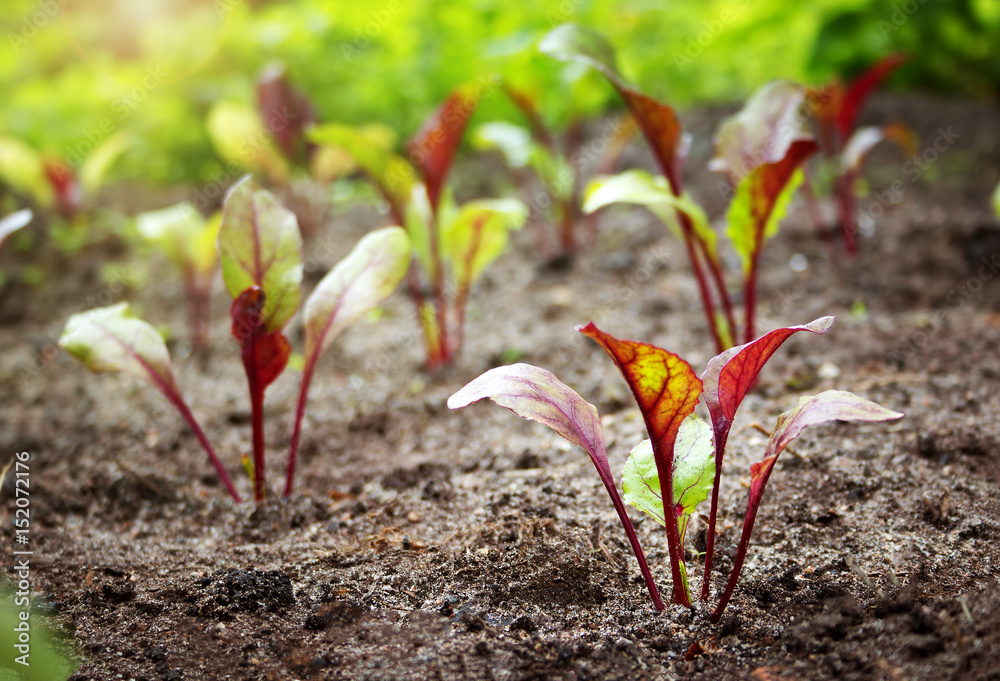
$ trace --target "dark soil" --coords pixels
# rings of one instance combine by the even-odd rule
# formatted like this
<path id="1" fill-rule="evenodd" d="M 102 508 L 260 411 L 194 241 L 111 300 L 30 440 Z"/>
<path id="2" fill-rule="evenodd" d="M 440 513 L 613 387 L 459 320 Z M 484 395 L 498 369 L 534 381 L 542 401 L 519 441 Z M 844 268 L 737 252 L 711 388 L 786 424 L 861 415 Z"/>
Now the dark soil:
<path id="1" fill-rule="evenodd" d="M 766 250 L 761 330 L 836 313 L 839 322 L 827 337 L 794 337 L 780 350 L 741 412 L 724 471 L 715 597 L 728 573 L 743 517 L 750 464 L 760 456 L 765 437 L 743 426 L 757 422 L 767 427 L 802 395 L 841 387 L 906 413 L 905 420 L 887 425 L 836 425 L 809 430 L 777 465 L 737 593 L 719 625 L 710 624 L 706 605 L 654 612 L 623 534 L 588 457 L 550 432 L 486 404 L 450 413 L 444 400 L 468 380 L 512 357 L 550 369 L 600 408 L 614 471 L 643 436 L 641 419 L 616 369 L 574 326 L 592 319 L 617 336 L 647 340 L 685 356 L 699 372 L 712 352 L 682 248 L 643 210 L 615 209 L 601 215 L 599 236 L 568 269 L 542 266 L 530 226 L 476 288 L 469 312 L 467 346 L 456 366 L 433 378 L 422 372 L 420 344 L 408 299 L 397 294 L 378 321 L 349 329 L 318 369 L 306 420 L 297 493 L 287 502 L 277 497 L 299 378 L 290 370 L 271 387 L 266 404 L 272 499 L 260 507 L 230 502 L 188 428 L 152 389 L 124 376 L 95 376 L 51 346 L 68 315 L 84 306 L 131 299 L 146 319 L 184 334 L 182 289 L 165 263 L 155 259 L 147 286 L 107 279 L 108 264 L 139 261 L 111 245 L 92 248 L 76 258 L 42 254 L 49 280 L 37 288 L 7 287 L 0 316 L 0 452 L 31 451 L 33 598 L 83 661 L 75 679 L 747 679 L 996 679 L 1000 632 L 1000 283 L 982 263 L 1000 257 L 1000 229 L 988 209 L 1000 166 L 1000 112 L 995 105 L 910 98 L 878 101 L 869 120 L 903 119 L 918 129 L 925 151 L 948 126 L 961 137 L 913 181 L 895 149 L 879 149 L 867 174 L 875 190 L 903 179 L 905 200 L 882 217 L 854 263 L 834 262 L 799 206 Z M 219 286 L 214 301 L 213 346 L 192 356 L 182 341 L 171 343 L 179 385 L 246 496 L 251 490 L 238 458 L 251 447 L 245 377 L 228 328 L 228 300 Z M 365 207 L 333 215 L 307 245 L 309 287 L 382 217 Z M 702 171 L 720 110 L 685 117 L 696 139 L 689 165 L 693 191 L 721 218 L 717 179 Z M 663 529 L 635 513 L 634 521 L 663 594 L 670 591 Z M 459 193 L 498 173 L 490 161 L 472 161 L 456 173 Z M 3 540 L 13 547 L 13 493 L 7 478 Z M 647 152 L 636 144 L 624 163 L 649 165 Z M 808 269 L 796 272 L 787 265 L 796 252 L 807 257 Z M 691 550 L 692 583 L 700 586 L 700 561 Z M 301 326 L 295 321 L 289 337 L 301 349 Z M 22 265 L 8 251 L 4 268 Z"/>

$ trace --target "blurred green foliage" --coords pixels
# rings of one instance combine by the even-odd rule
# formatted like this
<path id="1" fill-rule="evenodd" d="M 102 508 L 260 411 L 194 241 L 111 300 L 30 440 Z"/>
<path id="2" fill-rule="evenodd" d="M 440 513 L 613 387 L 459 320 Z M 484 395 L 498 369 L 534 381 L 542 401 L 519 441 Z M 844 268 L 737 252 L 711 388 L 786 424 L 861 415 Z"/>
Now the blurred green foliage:
<path id="1" fill-rule="evenodd" d="M 607 86 L 592 75 L 535 54 L 536 41 L 553 26 L 569 20 L 601 29 L 618 48 L 624 72 L 651 94 L 678 105 L 743 98 L 764 81 L 781 76 L 816 83 L 842 72 L 849 75 L 889 51 L 907 49 L 915 59 L 893 78 L 892 84 L 969 95 L 996 95 L 1000 88 L 1000 3 L 996 0 L 819 0 L 807 4 L 786 0 L 542 0 L 520 3 L 498 0 L 472 0 L 460 3 L 437 0 L 297 0 L 285 2 L 241 0 L 5 0 L 0 26 L 0 81 L 6 98 L 0 112 L 0 134 L 20 138 L 47 155 L 75 165 L 100 141 L 120 130 L 128 130 L 132 144 L 111 173 L 152 183 L 209 182 L 224 169 L 208 139 L 204 122 L 211 106 L 221 100 L 253 104 L 255 76 L 271 61 L 284 61 L 294 82 L 313 99 L 321 122 L 384 122 L 408 136 L 455 85 L 499 74 L 507 82 L 536 91 L 547 120 L 564 120 L 573 112 L 596 112 L 618 103 Z M 486 95 L 478 122 L 498 118 L 519 122 L 518 114 L 503 96 Z"/>

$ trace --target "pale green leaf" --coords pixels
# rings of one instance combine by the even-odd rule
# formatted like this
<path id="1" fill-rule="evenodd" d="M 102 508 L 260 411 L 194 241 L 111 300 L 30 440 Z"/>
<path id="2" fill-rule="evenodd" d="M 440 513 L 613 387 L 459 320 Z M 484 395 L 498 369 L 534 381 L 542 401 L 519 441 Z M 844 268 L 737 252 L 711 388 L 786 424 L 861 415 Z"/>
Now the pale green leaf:
<path id="1" fill-rule="evenodd" d="M 416 174 L 412 166 L 407 160 L 395 153 L 395 133 L 385 125 L 376 124 L 354 127 L 342 124 L 332 123 L 314 127 L 307 135 L 310 140 L 318 144 L 332 146 L 342 149 L 348 153 L 374 182 L 387 194 L 400 210 L 409 202 L 416 181 Z"/>
<path id="2" fill-rule="evenodd" d="M 53 191 L 45 175 L 43 159 L 34 149 L 18 139 L 11 137 L 0 137 L 0 179 L 17 191 L 29 195 L 43 207 L 51 206 L 53 198 Z"/>
<path id="3" fill-rule="evenodd" d="M 681 211 L 688 216 L 697 235 L 704 243 L 710 256 L 715 260 L 717 237 L 703 209 L 687 193 L 678 198 L 671 191 L 665 178 L 652 175 L 644 170 L 631 170 L 612 176 L 598 176 L 589 183 L 584 193 L 583 211 L 588 214 L 615 203 L 625 203 L 646 206 L 666 224 L 678 239 L 683 239 L 676 211 Z"/>
<path id="4" fill-rule="evenodd" d="M 680 537 L 683 542 L 688 522 L 700 502 L 706 500 L 711 493 L 715 470 L 713 440 L 710 426 L 695 414 L 690 414 L 681 424 L 674 448 L 672 492 L 675 512 Z M 630 452 L 622 475 L 623 497 L 625 501 L 651 517 L 661 525 L 666 525 L 659 477 L 650 440 L 646 439 Z"/>
<path id="5" fill-rule="evenodd" d="M 537 144 L 532 139 L 530 131 L 520 126 L 505 122 L 491 122 L 480 126 L 473 131 L 472 140 L 473 145 L 479 149 L 497 149 L 503 154 L 507 162 L 511 167 L 520 168 L 528 166 Z"/>
<path id="6" fill-rule="evenodd" d="M 304 324 L 306 339 L 306 357 L 311 368 L 340 332 L 360 319 L 391 296 L 407 272 L 411 259 L 411 244 L 406 232 L 401 227 L 388 227 L 371 232 L 361 239 L 348 256 L 337 264 L 320 282 L 307 301 L 304 308 Z"/>
<path id="7" fill-rule="evenodd" d="M 471 286 L 489 264 L 497 258 L 506 248 L 509 231 L 521 229 L 527 219 L 528 207 L 517 199 L 474 200 L 463 205 L 456 215 L 442 229 L 442 252 L 451 264 L 456 282 L 461 287 Z"/>
<path id="8" fill-rule="evenodd" d="M 303 270 L 302 257 L 302 241 L 295 216 L 281 205 L 271 193 L 265 190 L 255 190 L 252 178 L 246 177 L 232 188 L 226 200 L 218 241 L 223 277 L 228 291 L 234 299 L 247 289 L 255 285 L 261 287 L 265 295 L 264 322 L 269 332 L 282 329 L 298 309 Z"/>
<path id="9" fill-rule="evenodd" d="M 575 24 L 569 23 L 558 26 L 546 35 L 539 44 L 539 51 L 561 61 L 569 61 L 584 64 L 597 69 L 616 84 L 621 84 L 623 80 L 617 68 L 615 50 L 605 37 L 593 29 Z"/>
<path id="10" fill-rule="evenodd" d="M 207 128 L 211 141 L 217 152 L 223 159 L 245 169 L 262 172 L 275 181 L 285 181 L 289 175 L 288 164 L 273 142 L 273 135 L 263 124 L 259 114 L 254 108 L 231 102 L 220 102 L 213 106 L 208 115 Z"/>
<path id="11" fill-rule="evenodd" d="M 150 381 L 166 393 L 175 388 L 168 350 L 162 337 L 151 325 L 134 316 L 127 303 L 121 303 L 76 314 L 70 317 L 58 344 L 83 363 L 94 373 L 122 372 Z"/>
<path id="12" fill-rule="evenodd" d="M 102 185 L 105 177 L 112 164 L 128 149 L 131 139 L 125 131 L 120 131 L 107 138 L 96 147 L 81 165 L 79 175 L 81 185 L 86 192 L 96 192 Z"/>
<path id="13" fill-rule="evenodd" d="M 141 236 L 156 246 L 164 256 L 182 271 L 211 272 L 215 267 L 218 255 L 217 242 L 222 216 L 218 214 L 207 220 L 189 203 L 184 202 L 159 210 L 141 213 L 136 218 L 136 227 Z"/>

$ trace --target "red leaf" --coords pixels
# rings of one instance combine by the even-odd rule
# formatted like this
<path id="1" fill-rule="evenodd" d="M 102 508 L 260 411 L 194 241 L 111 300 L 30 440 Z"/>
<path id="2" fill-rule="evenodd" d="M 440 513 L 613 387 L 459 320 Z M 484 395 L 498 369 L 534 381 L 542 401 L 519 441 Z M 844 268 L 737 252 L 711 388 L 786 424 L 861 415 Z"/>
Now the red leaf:
<path id="1" fill-rule="evenodd" d="M 680 122 L 671 107 L 637 91 L 615 82 L 616 87 L 624 100 L 651 148 L 656 159 L 675 194 L 680 194 L 680 158 L 678 152 L 682 139 Z"/>
<path id="2" fill-rule="evenodd" d="M 718 509 L 719 486 L 727 441 L 736 413 L 742 401 L 755 383 L 760 372 L 777 349 L 791 336 L 801 330 L 823 335 L 831 328 L 835 318 L 828 315 L 805 325 L 780 328 L 746 344 L 728 350 L 710 360 L 701 378 L 705 395 L 705 400 L 712 420 L 715 444 L 715 479 L 711 500 L 709 526 L 713 530 L 707 533 L 706 558 L 701 598 L 708 599 L 714 550 L 715 528 Z"/>
<path id="3" fill-rule="evenodd" d="M 55 194 L 56 209 L 63 218 L 70 220 L 78 213 L 82 206 L 82 189 L 76 173 L 69 165 L 52 160 L 48 160 L 43 165 L 43 170 Z"/>
<path id="4" fill-rule="evenodd" d="M 829 315 L 804 325 L 776 329 L 749 343 L 732 348 L 710 360 L 702 376 L 706 404 L 717 432 L 720 425 L 725 424 L 727 432 L 743 399 L 755 383 L 760 372 L 773 354 L 788 338 L 799 331 L 808 331 L 818 334 L 824 334 L 831 328 L 835 318 Z M 717 457 L 721 458 L 722 452 L 717 452 Z"/>
<path id="5" fill-rule="evenodd" d="M 279 376 L 286 367 L 290 353 L 290 345 L 287 339 L 279 330 L 268 332 L 263 322 L 264 292 L 260 287 L 255 286 L 246 290 L 235 299 L 231 308 L 232 325 L 231 332 L 241 346 L 244 365 L 249 377 L 252 371 L 251 384 L 262 392 Z"/>
<path id="6" fill-rule="evenodd" d="M 617 339 L 599 330 L 594 323 L 576 329 L 596 341 L 613 359 L 629 386 L 640 408 L 651 440 L 663 499 L 672 499 L 674 447 L 680 425 L 694 410 L 702 390 L 702 382 L 683 359 L 658 347 L 635 341 Z M 666 522 L 675 603 L 688 605 L 689 601 L 680 567 L 684 557 L 676 522 Z"/>
<path id="7" fill-rule="evenodd" d="M 257 84 L 257 97 L 260 114 L 267 129 L 271 131 L 279 147 L 287 158 L 294 162 L 302 162 L 309 149 L 304 136 L 304 130 L 316 121 L 313 109 L 307 98 L 293 88 L 282 65 L 267 68 L 261 75 Z"/>
<path id="8" fill-rule="evenodd" d="M 909 59 L 905 54 L 897 53 L 883 58 L 852 81 L 844 94 L 843 101 L 837 117 L 837 126 L 842 140 L 846 139 L 855 126 L 856 120 L 861 108 L 874 90 L 887 77 L 897 68 Z"/>
<path id="9" fill-rule="evenodd" d="M 412 162 L 420 169 L 426 188 L 432 210 L 437 211 L 440 196 L 457 149 L 460 144 L 468 121 L 476 107 L 460 89 L 448 97 L 439 109 L 435 111 L 406 147 Z"/>

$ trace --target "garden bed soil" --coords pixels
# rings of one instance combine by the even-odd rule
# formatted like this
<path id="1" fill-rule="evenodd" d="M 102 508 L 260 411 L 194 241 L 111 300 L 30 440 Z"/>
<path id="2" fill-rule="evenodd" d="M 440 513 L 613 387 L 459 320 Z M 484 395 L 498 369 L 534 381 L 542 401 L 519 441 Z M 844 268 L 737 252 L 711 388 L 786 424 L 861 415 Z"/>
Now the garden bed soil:
<path id="1" fill-rule="evenodd" d="M 714 598 L 728 573 L 744 514 L 749 465 L 760 456 L 765 438 L 748 424 L 768 427 L 803 394 L 846 388 L 907 415 L 899 423 L 814 427 L 777 464 L 736 594 L 719 624 L 709 623 L 707 605 L 653 610 L 627 543 L 588 456 L 545 429 L 488 404 L 449 412 L 446 397 L 490 367 L 516 359 L 548 368 L 600 408 L 616 475 L 629 449 L 644 437 L 641 418 L 615 367 L 573 327 L 592 319 L 619 337 L 642 339 L 680 353 L 700 372 L 712 352 L 683 250 L 645 210 L 622 208 L 602 213 L 599 237 L 569 266 L 543 265 L 530 225 L 476 287 L 469 311 L 467 345 L 456 365 L 435 376 L 425 375 L 410 303 L 397 294 L 378 320 L 348 330 L 318 368 L 306 417 L 297 490 L 290 500 L 278 499 L 299 374 L 289 369 L 268 391 L 266 413 L 271 498 L 262 506 L 231 503 L 190 431 L 151 388 L 123 375 L 94 376 L 51 346 L 68 315 L 93 302 L 134 301 L 145 318 L 184 334 L 182 289 L 165 263 L 154 260 L 148 287 L 106 276 L 135 257 L 105 245 L 71 258 L 44 251 L 48 280 L 36 288 L 7 287 L 0 322 L 0 452 L 30 451 L 34 603 L 82 662 L 74 679 L 850 679 L 993 679 L 1000 639 L 1000 280 L 988 266 L 1000 257 L 1000 230 L 988 208 L 1000 165 L 997 105 L 913 97 L 880 99 L 867 118 L 905 120 L 920 132 L 922 154 L 948 129 L 958 136 L 914 179 L 892 148 L 876 151 L 868 176 L 877 190 L 903 180 L 903 201 L 880 218 L 854 262 L 834 262 L 799 206 L 764 252 L 761 331 L 834 313 L 839 318 L 831 334 L 793 336 L 776 356 L 740 412 L 724 471 Z M 251 490 L 238 458 L 251 447 L 245 376 L 228 328 L 228 300 L 219 286 L 215 297 L 211 348 L 191 355 L 182 341 L 172 342 L 178 383 L 245 496 Z M 307 289 L 383 216 L 364 206 L 333 215 L 307 244 Z M 721 108 L 684 116 L 696 139 L 689 165 L 692 189 L 717 220 L 724 213 L 715 177 L 702 171 Z M 635 512 L 632 516 L 662 593 L 670 594 L 664 530 Z M 497 185 L 498 163 L 489 158 L 460 166 L 457 192 L 474 192 L 472 179 Z M 5 484 L 3 542 L 14 547 L 11 478 Z M 692 584 L 700 587 L 704 522 L 690 550 Z M 646 151 L 634 144 L 624 163 L 652 166 Z M 295 321 L 289 337 L 301 351 L 301 326 Z M 804 272 L 788 266 L 794 254 L 806 256 Z M 17 255 L 5 252 L 3 265 L 17 268 Z"/>

